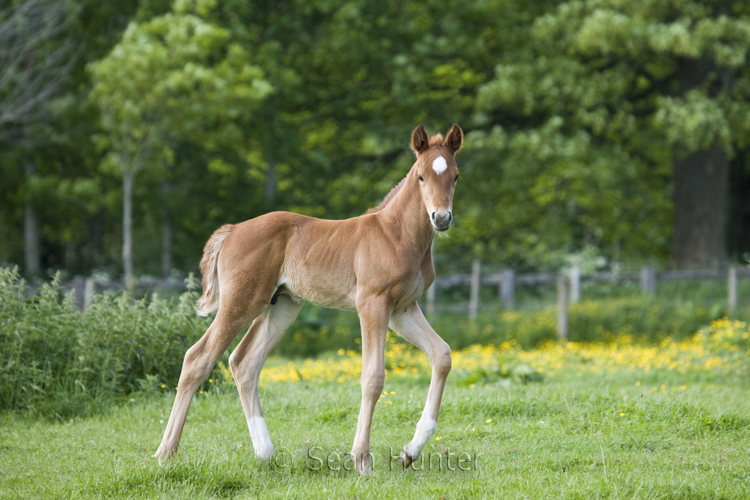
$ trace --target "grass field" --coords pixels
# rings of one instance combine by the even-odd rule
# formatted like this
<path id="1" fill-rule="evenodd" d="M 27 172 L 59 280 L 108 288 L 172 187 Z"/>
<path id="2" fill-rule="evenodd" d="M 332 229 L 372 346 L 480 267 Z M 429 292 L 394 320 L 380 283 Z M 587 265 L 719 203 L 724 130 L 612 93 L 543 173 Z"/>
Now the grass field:
<path id="1" fill-rule="evenodd" d="M 347 457 L 354 433 L 360 397 L 355 354 L 345 352 L 324 361 L 291 363 L 280 359 L 271 360 L 261 394 L 269 430 L 278 454 L 269 464 L 255 459 L 240 403 L 228 380 L 218 380 L 194 400 L 177 457 L 160 467 L 153 458 L 171 408 L 173 389 L 157 387 L 133 394 L 129 401 L 98 416 L 53 422 L 7 413 L 0 418 L 0 498 L 459 498 L 559 498 L 730 499 L 750 497 L 750 376 L 746 357 L 748 325 L 736 328 L 727 322 L 694 341 L 642 348 L 632 344 L 550 346 L 543 350 L 521 351 L 507 345 L 456 352 L 437 431 L 414 470 L 403 471 L 395 457 L 412 435 L 427 392 L 426 374 L 410 370 L 424 363 L 417 355 L 397 345 L 389 348 L 392 361 L 373 425 L 374 475 L 359 477 Z M 725 348 L 720 356 L 705 350 Z"/>

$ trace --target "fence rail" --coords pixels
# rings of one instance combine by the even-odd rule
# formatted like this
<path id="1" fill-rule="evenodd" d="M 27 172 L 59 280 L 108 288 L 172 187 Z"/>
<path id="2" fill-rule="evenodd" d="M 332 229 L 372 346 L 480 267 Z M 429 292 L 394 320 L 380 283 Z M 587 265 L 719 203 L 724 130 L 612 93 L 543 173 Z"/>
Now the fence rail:
<path id="1" fill-rule="evenodd" d="M 731 266 L 725 270 L 717 269 L 656 271 L 647 265 L 637 273 L 600 273 L 582 276 L 580 267 L 574 266 L 565 274 L 546 273 L 535 273 L 517 274 L 512 270 L 505 270 L 500 273 L 481 275 L 481 261 L 475 260 L 472 264 L 472 273 L 437 277 L 426 293 L 426 313 L 435 313 L 436 289 L 457 286 L 468 286 L 470 294 L 468 314 L 470 320 L 475 320 L 479 307 L 479 292 L 481 286 L 493 285 L 497 287 L 498 299 L 503 308 L 514 309 L 516 284 L 556 284 L 558 313 L 558 335 L 562 338 L 567 338 L 567 317 L 569 305 L 580 301 L 580 283 L 585 282 L 639 282 L 643 291 L 651 295 L 655 294 L 657 281 L 700 280 L 727 280 L 727 305 L 730 312 L 736 309 L 738 301 L 738 278 L 750 276 L 750 268 Z M 122 290 L 126 288 L 124 282 L 116 281 L 102 283 L 77 275 L 71 282 L 63 283 L 63 287 L 75 290 L 76 303 L 82 311 L 90 305 L 96 289 Z M 141 281 L 134 286 L 140 289 L 186 289 L 186 281 L 170 280 Z M 200 287 L 200 279 L 196 283 Z"/>
<path id="2" fill-rule="evenodd" d="M 600 273 L 582 276 L 580 267 L 574 266 L 565 274 L 543 273 L 517 274 L 512 270 L 506 270 L 499 273 L 485 275 L 481 275 L 481 262 L 474 260 L 471 274 L 460 274 L 444 277 L 437 277 L 426 295 L 426 310 L 429 314 L 435 311 L 436 288 L 456 286 L 469 286 L 470 294 L 468 311 L 470 320 L 475 320 L 479 305 L 479 285 L 493 285 L 497 287 L 499 301 L 503 308 L 514 309 L 516 284 L 557 284 L 558 307 L 561 311 L 580 301 L 580 283 L 585 282 L 639 282 L 643 291 L 651 295 L 655 295 L 657 282 L 662 281 L 695 280 L 727 280 L 727 304 L 730 312 L 736 310 L 738 299 L 738 277 L 750 277 L 750 268 L 743 268 L 732 266 L 726 269 L 671 270 L 658 272 L 651 267 L 645 266 L 637 273 Z M 566 313 L 564 318 L 558 318 L 558 333 L 564 338 L 567 333 Z"/>
<path id="3" fill-rule="evenodd" d="M 75 276 L 72 281 L 61 283 L 62 288 L 69 290 L 74 290 L 76 305 L 80 310 L 84 310 L 91 305 L 95 291 L 100 290 L 123 290 L 128 289 L 124 281 L 114 281 L 100 282 L 88 277 L 79 276 Z M 147 290 L 156 288 L 161 289 L 168 289 L 185 290 L 187 287 L 185 280 L 150 280 L 137 282 L 134 286 L 135 289 Z M 201 280 L 198 278 L 195 282 L 197 287 L 201 287 Z M 35 285 L 31 285 L 32 290 Z"/>

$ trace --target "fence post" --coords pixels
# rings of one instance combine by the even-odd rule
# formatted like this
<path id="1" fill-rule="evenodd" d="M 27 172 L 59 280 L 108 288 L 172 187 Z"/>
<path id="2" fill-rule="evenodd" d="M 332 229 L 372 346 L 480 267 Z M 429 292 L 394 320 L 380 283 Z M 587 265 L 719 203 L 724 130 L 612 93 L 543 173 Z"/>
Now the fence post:
<path id="1" fill-rule="evenodd" d="M 84 293 L 85 282 L 84 278 L 80 275 L 76 275 L 73 280 L 73 285 L 76 308 L 81 311 L 84 309 L 84 299 L 85 291 Z"/>
<path id="2" fill-rule="evenodd" d="M 83 301 L 83 310 L 88 309 L 91 305 L 93 301 L 93 296 L 95 289 L 95 281 L 91 278 L 86 278 L 84 282 Z"/>
<path id="3" fill-rule="evenodd" d="M 729 314 L 733 314 L 737 306 L 737 268 L 733 265 L 728 268 L 728 310 Z"/>
<path id="4" fill-rule="evenodd" d="M 649 266 L 645 266 L 641 269 L 640 276 L 641 286 L 644 293 L 651 295 L 655 295 L 656 289 L 656 276 L 655 272 L 653 268 Z"/>
<path id="5" fill-rule="evenodd" d="M 577 304 L 580 300 L 580 277 L 581 273 L 580 266 L 577 264 L 570 269 L 570 304 Z"/>
<path id="6" fill-rule="evenodd" d="M 479 297 L 480 272 L 481 264 L 479 259 L 474 259 L 472 263 L 471 283 L 469 309 L 469 320 L 473 322 L 476 318 L 478 309 Z"/>
<path id="7" fill-rule="evenodd" d="M 559 338 L 562 339 L 567 340 L 568 336 L 568 281 L 565 276 L 559 276 L 557 280 L 557 288 L 558 302 L 557 307 L 558 311 L 557 320 L 557 333 Z"/>
<path id="8" fill-rule="evenodd" d="M 437 286 L 434 280 L 432 284 L 428 289 L 426 295 L 426 310 L 427 314 L 433 314 L 435 310 L 435 302 L 436 288 Z"/>
<path id="9" fill-rule="evenodd" d="M 507 269 L 502 271 L 500 278 L 500 295 L 502 307 L 509 310 L 514 307 L 515 272 L 511 269 Z"/>

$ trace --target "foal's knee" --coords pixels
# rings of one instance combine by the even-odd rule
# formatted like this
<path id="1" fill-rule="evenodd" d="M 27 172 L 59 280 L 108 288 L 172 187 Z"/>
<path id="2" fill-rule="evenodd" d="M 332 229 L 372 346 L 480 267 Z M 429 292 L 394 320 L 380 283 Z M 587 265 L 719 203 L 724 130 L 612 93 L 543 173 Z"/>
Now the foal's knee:
<path id="1" fill-rule="evenodd" d="M 372 372 L 364 373 L 362 374 L 361 381 L 362 390 L 364 394 L 379 396 L 383 390 L 385 378 L 385 369 Z"/>
<path id="2" fill-rule="evenodd" d="M 447 343 L 443 342 L 435 351 L 432 362 L 433 368 L 440 376 L 447 376 L 450 371 L 452 366 L 451 349 Z"/>
<path id="3" fill-rule="evenodd" d="M 207 378 L 211 371 L 212 365 L 202 345 L 196 344 L 187 351 L 184 358 L 182 370 L 180 378 L 180 385 L 185 385 L 200 384 Z"/>

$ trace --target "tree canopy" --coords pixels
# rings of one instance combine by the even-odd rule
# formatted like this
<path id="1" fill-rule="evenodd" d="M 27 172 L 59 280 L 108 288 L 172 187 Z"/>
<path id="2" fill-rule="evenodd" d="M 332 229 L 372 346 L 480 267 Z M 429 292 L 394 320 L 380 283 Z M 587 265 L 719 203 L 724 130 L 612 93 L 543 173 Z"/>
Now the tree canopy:
<path id="1" fill-rule="evenodd" d="M 593 0 L 562 3 L 531 23 L 527 48 L 531 55 L 512 59 L 496 66 L 494 78 L 478 91 L 479 120 L 494 128 L 474 136 L 482 148 L 507 158 L 500 188 L 513 186 L 514 206 L 524 206 L 524 217 L 512 216 L 500 206 L 492 218 L 506 233 L 491 230 L 496 236 L 519 240 L 516 250 L 533 250 L 538 240 L 544 253 L 551 242 L 555 248 L 580 247 L 582 237 L 589 244 L 625 249 L 643 258 L 651 254 L 666 260 L 672 237 L 672 258 L 677 264 L 715 263 L 726 259 L 729 158 L 746 148 L 750 123 L 747 64 L 750 30 L 745 2 L 656 2 L 644 0 L 630 2 Z M 539 241 L 535 236 L 543 232 L 557 234 Z M 531 234 L 526 245 L 519 241 Z"/>
<path id="2" fill-rule="evenodd" d="M 244 220 L 272 210 L 291 210 L 319 217 L 340 218 L 358 215 L 377 203 L 406 172 L 414 159 L 408 149 L 409 131 L 422 122 L 432 134 L 459 123 L 466 131 L 466 145 L 458 159 L 462 174 L 455 199 L 456 223 L 449 237 L 436 241 L 439 266 L 460 269 L 474 256 L 499 267 L 556 269 L 575 260 L 609 264 L 717 265 L 750 252 L 749 76 L 750 8 L 742 1 L 679 0 L 469 1 L 284 0 L 276 2 L 197 0 L 97 4 L 81 0 L 66 0 L 66 20 L 50 40 L 34 49 L 39 56 L 77 48 L 67 59 L 70 75 L 48 96 L 39 94 L 45 121 L 26 127 L 23 144 L 0 137 L 0 180 L 8 194 L 0 203 L 0 262 L 30 262 L 24 231 L 37 218 L 39 258 L 44 269 L 65 268 L 74 273 L 151 274 L 196 270 L 203 242 L 219 224 Z M 0 40 L 6 26 L 38 0 L 16 0 L 0 14 Z M 130 244 L 130 264 L 119 257 Z M 11 95 L 0 86 L 0 102 Z"/>

